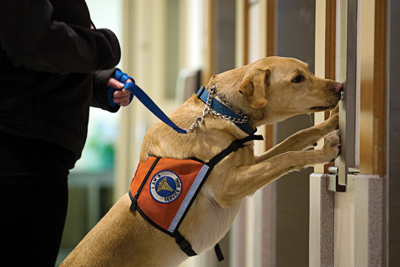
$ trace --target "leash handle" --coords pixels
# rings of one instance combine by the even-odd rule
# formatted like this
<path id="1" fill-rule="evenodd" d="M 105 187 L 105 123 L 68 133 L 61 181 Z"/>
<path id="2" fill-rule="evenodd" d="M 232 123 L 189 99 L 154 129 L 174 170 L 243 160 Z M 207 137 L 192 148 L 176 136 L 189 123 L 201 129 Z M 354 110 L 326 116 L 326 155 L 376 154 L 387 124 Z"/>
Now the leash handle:
<path id="1" fill-rule="evenodd" d="M 117 69 L 114 74 L 112 78 L 113 78 L 125 84 L 128 79 L 131 79 L 133 83 L 135 83 L 134 79 L 121 71 L 122 70 Z M 108 103 L 111 108 L 113 108 L 117 105 L 119 105 L 119 103 L 115 103 L 113 100 L 113 95 L 115 91 L 120 91 L 123 89 L 116 89 L 110 86 L 109 86 L 107 90 L 107 97 Z M 133 99 L 133 94 L 131 94 L 130 96 L 129 105 Z M 125 88 L 124 86 L 123 90 Z"/>

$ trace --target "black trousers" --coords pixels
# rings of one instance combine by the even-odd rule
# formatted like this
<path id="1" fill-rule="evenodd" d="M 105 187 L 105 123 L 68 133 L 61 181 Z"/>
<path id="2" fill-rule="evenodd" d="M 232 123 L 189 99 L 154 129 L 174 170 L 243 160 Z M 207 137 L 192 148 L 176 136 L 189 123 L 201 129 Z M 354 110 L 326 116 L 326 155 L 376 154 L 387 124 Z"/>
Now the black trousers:
<path id="1" fill-rule="evenodd" d="M 11 266 L 54 266 L 56 261 L 60 246 L 66 216 L 68 200 L 68 194 L 67 181 L 54 181 L 52 182 L 27 184 L 25 185 L 1 185 L 0 194 L 1 211 L 0 234 L 0 255 L 1 261 Z"/>
<path id="2" fill-rule="evenodd" d="M 75 161 L 73 154 L 64 148 L 42 141 L 11 136 L 0 132 L 0 256 L 1 262 L 6 262 L 8 266 L 33 266 L 54 267 L 59 250 L 66 217 L 68 198 L 68 187 L 67 180 L 69 169 L 73 167 Z"/>

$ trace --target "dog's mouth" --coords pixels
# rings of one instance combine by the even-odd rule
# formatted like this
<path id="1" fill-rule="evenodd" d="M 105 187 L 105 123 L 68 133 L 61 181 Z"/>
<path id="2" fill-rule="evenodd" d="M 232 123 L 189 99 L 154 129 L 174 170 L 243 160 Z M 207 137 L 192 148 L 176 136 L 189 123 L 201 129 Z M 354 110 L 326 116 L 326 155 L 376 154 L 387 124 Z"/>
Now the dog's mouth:
<path id="1" fill-rule="evenodd" d="M 324 102 L 320 102 L 321 106 L 315 106 L 310 108 L 309 110 L 312 112 L 318 112 L 325 111 L 329 110 L 334 109 L 340 100 L 341 96 L 341 93 L 339 92 L 334 92 L 336 93 L 329 94 Z"/>
<path id="2" fill-rule="evenodd" d="M 326 111 L 334 108 L 336 106 L 318 106 L 310 108 L 311 111 L 314 112 Z"/>

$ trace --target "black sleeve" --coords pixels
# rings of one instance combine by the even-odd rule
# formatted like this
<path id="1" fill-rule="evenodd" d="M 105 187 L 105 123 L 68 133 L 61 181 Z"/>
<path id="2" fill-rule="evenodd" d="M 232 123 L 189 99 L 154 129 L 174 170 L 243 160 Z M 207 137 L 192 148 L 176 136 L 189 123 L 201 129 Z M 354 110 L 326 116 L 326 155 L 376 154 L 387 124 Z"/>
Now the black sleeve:
<path id="1" fill-rule="evenodd" d="M 89 73 L 97 70 L 113 68 L 119 62 L 121 54 L 119 44 L 115 35 L 110 31 L 106 29 L 92 30 L 87 27 L 69 24 L 63 22 L 52 20 L 53 7 L 48 0 L 37 0 L 33 1 L 21 0 L 0 0 L 0 44 L 2 49 L 6 51 L 7 55 L 12 61 L 15 67 L 23 66 L 31 70 L 50 72 L 62 74 L 75 73 Z"/>
<path id="2" fill-rule="evenodd" d="M 108 103 L 107 94 L 107 83 L 110 77 L 114 76 L 116 69 L 112 69 L 108 70 L 103 70 L 94 72 L 93 77 L 93 94 L 91 104 L 91 106 L 100 108 L 112 112 L 116 112 L 119 110 L 120 106 L 118 105 L 117 105 L 113 108 L 110 107 Z"/>

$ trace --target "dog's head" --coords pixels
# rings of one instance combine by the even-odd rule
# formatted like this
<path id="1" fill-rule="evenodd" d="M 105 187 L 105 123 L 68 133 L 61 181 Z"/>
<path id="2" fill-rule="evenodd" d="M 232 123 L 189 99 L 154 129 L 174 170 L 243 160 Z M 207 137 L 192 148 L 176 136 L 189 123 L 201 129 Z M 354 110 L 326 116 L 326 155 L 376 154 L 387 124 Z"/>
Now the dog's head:
<path id="1" fill-rule="evenodd" d="M 309 71 L 307 64 L 299 60 L 291 58 L 273 57 L 267 57 L 250 64 L 234 70 L 223 73 L 214 77 L 211 82 L 216 85 L 218 91 L 227 96 L 234 106 L 250 116 L 256 126 L 265 123 L 273 123 L 287 118 L 294 115 L 334 109 L 340 99 L 340 91 L 342 88 L 342 84 L 331 80 L 318 78 Z"/>

